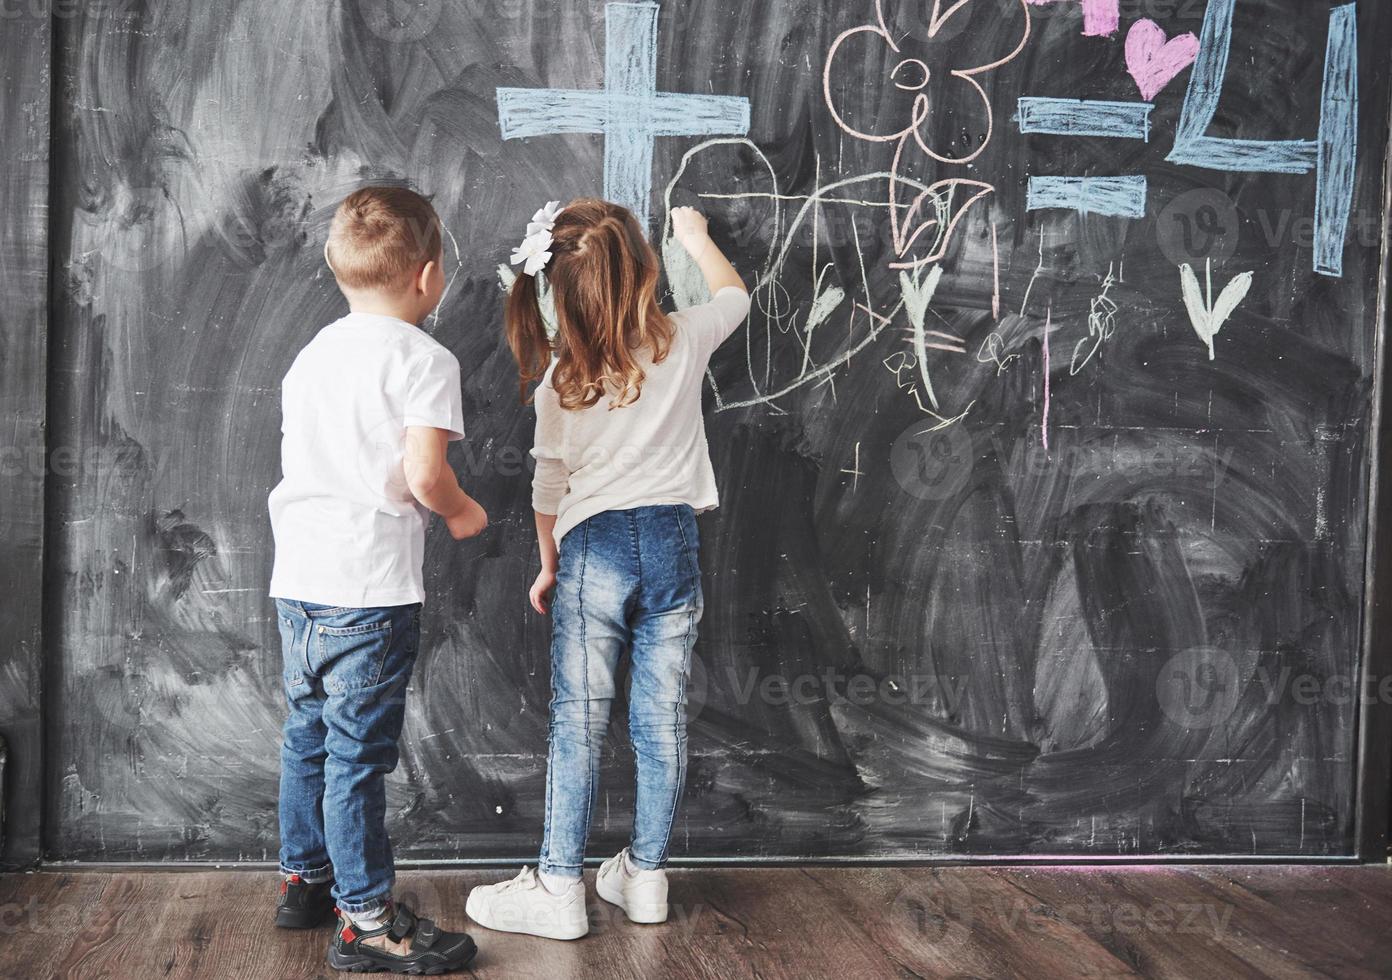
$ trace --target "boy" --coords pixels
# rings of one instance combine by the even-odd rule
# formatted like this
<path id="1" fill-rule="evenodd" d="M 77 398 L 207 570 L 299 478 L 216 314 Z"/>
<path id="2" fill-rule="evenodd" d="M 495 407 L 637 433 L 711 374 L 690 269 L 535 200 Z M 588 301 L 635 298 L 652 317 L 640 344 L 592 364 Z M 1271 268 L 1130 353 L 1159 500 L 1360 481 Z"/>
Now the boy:
<path id="1" fill-rule="evenodd" d="M 340 926 L 327 955 L 330 966 L 340 970 L 436 973 L 465 967 L 476 951 L 468 934 L 446 932 L 390 899 L 395 872 L 385 822 L 385 775 L 397 765 L 406 690 L 418 650 L 424 533 L 430 510 L 441 515 L 455 540 L 477 536 L 488 524 L 484 510 L 461 489 L 445 458 L 447 442 L 463 438 L 460 368 L 454 356 L 417 327 L 443 298 L 442 226 L 430 202 L 405 188 L 367 187 L 347 197 L 333 219 L 324 256 L 352 312 L 321 330 L 299 354 L 282 383 L 282 481 L 268 498 L 276 548 L 270 594 L 275 598 L 283 646 L 284 685 L 290 709 L 284 732 L 280 797 L 281 889 L 275 924 L 285 928 L 312 928 L 328 920 L 336 903 Z"/>

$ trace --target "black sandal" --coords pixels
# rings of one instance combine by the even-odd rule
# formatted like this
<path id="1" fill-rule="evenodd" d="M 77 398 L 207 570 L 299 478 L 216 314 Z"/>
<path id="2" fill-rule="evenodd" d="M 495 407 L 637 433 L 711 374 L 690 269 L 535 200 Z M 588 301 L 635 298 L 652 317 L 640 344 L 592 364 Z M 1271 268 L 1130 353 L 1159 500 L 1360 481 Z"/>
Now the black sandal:
<path id="1" fill-rule="evenodd" d="M 332 922 L 336 904 L 332 896 L 333 880 L 317 883 L 305 883 L 299 874 L 289 874 L 282 877 L 275 919 L 275 927 L 287 929 L 311 929 Z"/>
<path id="2" fill-rule="evenodd" d="M 346 915 L 342 916 L 341 925 L 327 954 L 327 962 L 333 969 L 351 972 L 386 972 L 415 975 L 435 975 L 464 969 L 473 959 L 477 951 L 476 944 L 468 934 L 444 932 L 432 920 L 419 918 L 406 905 L 399 905 L 390 924 L 371 931 L 361 931 Z M 375 946 L 364 945 L 363 940 L 385 935 L 398 944 L 411 936 L 411 952 L 404 957 Z"/>

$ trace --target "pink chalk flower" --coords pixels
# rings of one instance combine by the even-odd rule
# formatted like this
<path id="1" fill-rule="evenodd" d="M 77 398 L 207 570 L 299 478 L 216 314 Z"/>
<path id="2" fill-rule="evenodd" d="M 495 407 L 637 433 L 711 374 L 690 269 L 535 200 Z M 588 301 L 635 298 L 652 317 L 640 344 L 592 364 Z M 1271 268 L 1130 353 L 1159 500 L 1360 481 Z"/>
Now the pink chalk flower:
<path id="1" fill-rule="evenodd" d="M 988 144 L 993 127 L 993 109 L 980 77 L 1019 56 L 1030 34 L 1030 17 L 1025 0 L 932 0 L 930 13 L 927 0 L 901 0 L 892 19 L 885 15 L 886 0 L 876 0 L 876 22 L 851 28 L 837 37 L 828 52 L 824 73 L 824 98 L 834 119 L 851 137 L 872 142 L 897 142 L 911 135 L 922 151 L 941 163 L 960 164 L 974 160 Z"/>

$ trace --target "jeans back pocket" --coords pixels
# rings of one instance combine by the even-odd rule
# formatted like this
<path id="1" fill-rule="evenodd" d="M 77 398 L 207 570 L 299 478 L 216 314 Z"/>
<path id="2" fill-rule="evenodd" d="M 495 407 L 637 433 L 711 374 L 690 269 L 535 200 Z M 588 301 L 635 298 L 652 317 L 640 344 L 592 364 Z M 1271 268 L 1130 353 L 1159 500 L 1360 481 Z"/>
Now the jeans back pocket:
<path id="1" fill-rule="evenodd" d="M 312 627 L 321 665 L 319 670 L 327 693 L 338 694 L 374 686 L 380 683 L 385 661 L 392 644 L 392 623 L 390 619 L 347 626 L 335 626 L 324 623 L 315 623 Z"/>

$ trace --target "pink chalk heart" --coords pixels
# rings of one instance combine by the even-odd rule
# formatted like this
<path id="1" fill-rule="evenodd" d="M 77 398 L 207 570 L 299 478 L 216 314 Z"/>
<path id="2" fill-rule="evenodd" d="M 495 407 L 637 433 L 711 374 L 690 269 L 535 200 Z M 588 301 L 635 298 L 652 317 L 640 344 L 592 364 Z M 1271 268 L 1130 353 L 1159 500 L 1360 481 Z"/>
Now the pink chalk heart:
<path id="1" fill-rule="evenodd" d="M 1135 81 L 1144 99 L 1150 100 L 1176 76 L 1195 61 L 1200 44 L 1193 33 L 1181 34 L 1167 40 L 1164 30 L 1151 19 L 1141 19 L 1129 29 L 1125 44 L 1125 54 L 1128 71 Z"/>

